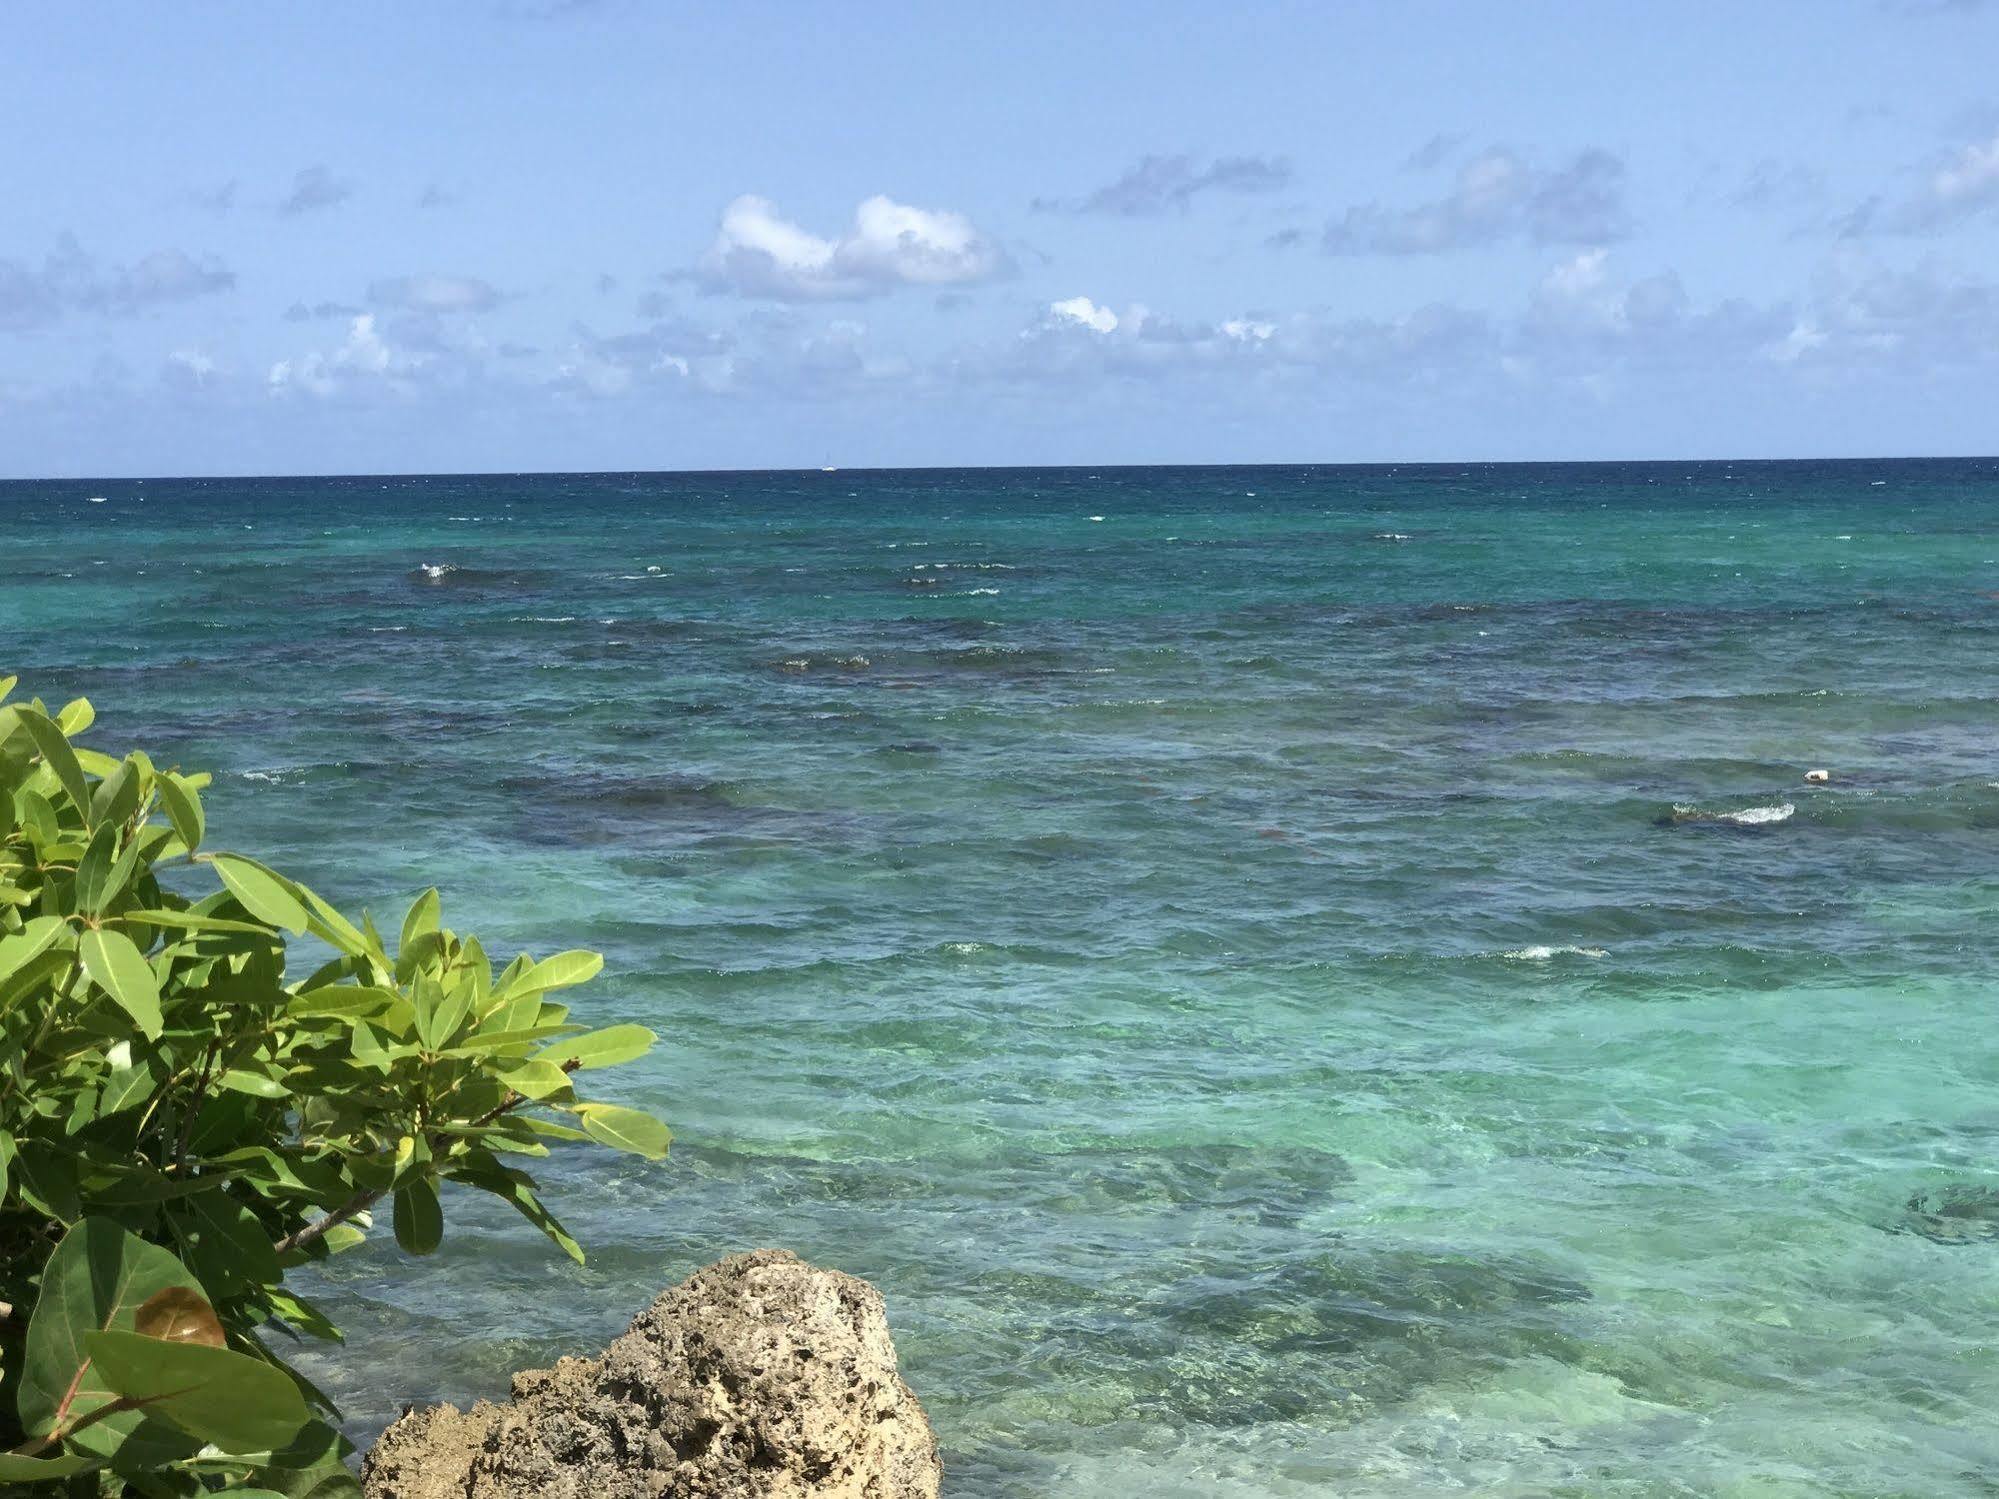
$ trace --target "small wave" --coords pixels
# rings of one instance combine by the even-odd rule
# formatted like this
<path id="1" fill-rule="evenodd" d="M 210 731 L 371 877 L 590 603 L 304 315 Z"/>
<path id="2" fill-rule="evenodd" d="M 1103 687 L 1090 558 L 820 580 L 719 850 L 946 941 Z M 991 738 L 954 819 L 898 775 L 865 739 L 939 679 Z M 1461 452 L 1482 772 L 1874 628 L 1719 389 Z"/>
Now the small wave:
<path id="1" fill-rule="evenodd" d="M 422 563 L 411 574 L 412 578 L 420 578 L 432 582 L 439 582 L 460 570 L 456 565 L 435 563 Z"/>
<path id="2" fill-rule="evenodd" d="M 1540 962 L 1567 955 L 1599 959 L 1609 956 L 1607 949 L 1569 944 L 1557 945 L 1532 945 L 1519 949 L 1502 952 L 1499 956 L 1507 960 Z"/>
<path id="3" fill-rule="evenodd" d="M 1409 533 L 1389 532 L 1373 533 L 1372 539 L 1383 541 L 1403 542 L 1414 539 Z"/>
<path id="4" fill-rule="evenodd" d="M 1673 807 L 1672 818 L 1673 822 L 1698 822 L 1717 823 L 1743 827 L 1757 827 L 1777 825 L 1789 820 L 1795 813 L 1795 804 L 1786 802 L 1781 804 L 1754 806 L 1730 812 L 1709 812 L 1692 806 L 1677 804 Z"/>
<path id="5" fill-rule="evenodd" d="M 963 596 L 997 596 L 1002 590 L 991 587 L 969 589 Z"/>

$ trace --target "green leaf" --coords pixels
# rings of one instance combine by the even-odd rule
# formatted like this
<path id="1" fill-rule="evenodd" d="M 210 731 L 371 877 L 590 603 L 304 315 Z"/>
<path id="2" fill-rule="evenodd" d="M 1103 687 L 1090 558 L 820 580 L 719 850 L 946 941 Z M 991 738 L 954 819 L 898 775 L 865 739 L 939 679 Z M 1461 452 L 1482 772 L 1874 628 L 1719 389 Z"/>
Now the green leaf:
<path id="1" fill-rule="evenodd" d="M 175 1287 L 201 1295 L 199 1284 L 172 1253 L 138 1238 L 107 1218 L 83 1218 L 65 1236 L 46 1263 L 40 1295 L 28 1327 L 21 1369 L 18 1409 L 23 1428 L 34 1437 L 69 1427 L 118 1396 L 92 1358 L 85 1340 L 108 1330 L 131 1335 L 140 1306 L 158 1293 Z M 168 1433 L 140 1432 L 143 1415 L 124 1411 L 92 1424 L 69 1439 L 71 1446 L 106 1457 L 126 1446 L 127 1456 L 184 1455 L 189 1446 Z"/>
<path id="2" fill-rule="evenodd" d="M 15 1167 L 15 1190 L 30 1206 L 63 1223 L 73 1223 L 82 1216 L 77 1158 L 72 1152 L 44 1139 L 25 1137 L 18 1140 Z"/>
<path id="3" fill-rule="evenodd" d="M 86 1472 L 98 1465 L 91 1459 L 75 1455 L 60 1455 L 48 1458 L 26 1456 L 13 1453 L 0 1453 L 0 1482 L 30 1484 L 58 1479 Z"/>
<path id="4" fill-rule="evenodd" d="M 585 1130 L 593 1139 L 612 1148 L 654 1160 L 663 1159 L 668 1152 L 671 1135 L 666 1126 L 648 1114 L 610 1104 L 591 1102 L 579 1105 L 576 1110 Z"/>
<path id="5" fill-rule="evenodd" d="M 89 977 L 128 1013 L 148 1039 L 156 1039 L 163 1033 L 158 982 L 149 963 L 128 937 L 112 929 L 100 928 L 84 931 L 78 943 L 79 956 Z"/>
<path id="6" fill-rule="evenodd" d="M 401 928 L 398 949 L 399 955 L 408 953 L 423 936 L 437 931 L 440 923 L 441 907 L 439 892 L 433 887 L 424 891 L 411 905 Z"/>
<path id="7" fill-rule="evenodd" d="M 563 1039 L 546 1047 L 535 1056 L 557 1065 L 574 1060 L 579 1070 L 616 1065 L 644 1055 L 657 1039 L 655 1033 L 639 1025 L 625 1024 Z"/>
<path id="8" fill-rule="evenodd" d="M 362 958 L 387 967 L 386 955 L 381 949 L 379 939 L 356 927 L 335 908 L 308 887 L 294 882 L 297 893 L 308 905 L 314 919 L 309 925 L 310 930 L 329 945 L 354 957 Z"/>
<path id="9" fill-rule="evenodd" d="M 441 991 L 438 983 L 420 976 L 413 988 L 417 1038 L 426 1051 L 436 1052 L 448 1045 L 470 1014 L 473 998 L 469 984 L 456 986 L 447 992 Z"/>
<path id="10" fill-rule="evenodd" d="M 23 726 L 27 730 L 43 760 L 50 768 L 81 816 L 87 820 L 90 812 L 90 801 L 84 774 L 63 730 L 44 713 L 29 707 L 21 707 L 16 710 Z"/>
<path id="11" fill-rule="evenodd" d="M 399 1245 L 411 1254 L 426 1255 L 433 1253 L 440 1245 L 443 1229 L 441 1208 L 435 1183 L 427 1177 L 419 1176 L 410 1179 L 395 1192 L 393 1210 L 394 1235 Z"/>
<path id="12" fill-rule="evenodd" d="M 279 1447 L 294 1438 L 311 1418 L 302 1397 L 286 1374 L 267 1362 L 244 1354 L 194 1343 L 160 1341 L 125 1330 L 87 1333 L 83 1343 L 97 1373 L 118 1396 L 144 1404 L 145 1412 L 227 1452 L 252 1453 Z"/>
<path id="13" fill-rule="evenodd" d="M 555 954 L 533 965 L 516 978 L 505 990 L 509 998 L 580 984 L 595 976 L 603 967 L 602 954 L 580 950 L 570 950 Z"/>
<path id="14" fill-rule="evenodd" d="M 199 846 L 205 833 L 205 817 L 198 793 L 177 773 L 169 771 L 159 775 L 155 784 L 170 823 L 190 856 Z"/>
<path id="15" fill-rule="evenodd" d="M 558 1064 L 540 1059 L 526 1059 L 504 1069 L 501 1075 L 506 1083 L 516 1091 L 529 1098 L 541 1100 L 563 1092 L 572 1086 L 568 1075 Z"/>
<path id="16" fill-rule="evenodd" d="M 67 944 L 70 929 L 64 920 L 57 916 L 44 916 L 28 921 L 19 933 L 0 939 L 0 979 L 6 978 L 60 942 Z"/>
<path id="17" fill-rule="evenodd" d="M 125 761 L 112 762 L 102 774 L 102 778 L 92 795 L 90 821 L 95 825 L 107 823 L 120 826 L 133 816 L 138 808 L 140 771 L 136 762 L 129 756 Z"/>
<path id="18" fill-rule="evenodd" d="M 143 1055 L 138 1062 L 115 1067 L 103 1083 L 97 1107 L 97 1118 L 107 1118 L 128 1108 L 135 1107 L 149 1098 L 160 1080 L 149 1055 Z M 129 1055 L 129 1044 L 121 1042 L 107 1053 L 107 1058 L 121 1046 Z"/>
<path id="19" fill-rule="evenodd" d="M 23 785 L 15 795 L 15 805 L 20 825 L 29 832 L 33 843 L 45 850 L 59 839 L 59 823 L 53 804 L 37 790 Z"/>
<path id="20" fill-rule="evenodd" d="M 303 934 L 309 922 L 305 907 L 274 872 L 251 860 L 235 855 L 214 855 L 210 861 L 222 882 L 243 906 L 258 919 L 296 934 Z"/>
<path id="21" fill-rule="evenodd" d="M 77 868 L 76 879 L 77 907 L 84 915 L 99 915 L 121 893 L 136 871 L 140 850 L 136 839 L 119 851 L 119 826 L 107 821 L 98 828 Z"/>
<path id="22" fill-rule="evenodd" d="M 225 1297 L 234 1296 L 251 1285 L 276 1284 L 282 1276 L 268 1230 L 244 1204 L 226 1192 L 208 1192 L 190 1198 L 175 1208 L 172 1222 L 187 1264 L 209 1288 Z"/>
<path id="23" fill-rule="evenodd" d="M 87 698 L 79 697 L 66 704 L 56 717 L 56 723 L 66 736 L 72 737 L 85 731 L 95 722 L 95 709 Z"/>
<path id="24" fill-rule="evenodd" d="M 114 919 L 120 922 L 199 933 L 222 933 L 245 934 L 266 937 L 272 935 L 267 926 L 225 918 L 167 910 L 132 910 L 119 913 Z"/>
<path id="25" fill-rule="evenodd" d="M 291 1090 L 279 1079 L 245 1069 L 230 1068 L 223 1071 L 214 1080 L 214 1086 L 267 1099 L 278 1099 L 288 1097 Z"/>

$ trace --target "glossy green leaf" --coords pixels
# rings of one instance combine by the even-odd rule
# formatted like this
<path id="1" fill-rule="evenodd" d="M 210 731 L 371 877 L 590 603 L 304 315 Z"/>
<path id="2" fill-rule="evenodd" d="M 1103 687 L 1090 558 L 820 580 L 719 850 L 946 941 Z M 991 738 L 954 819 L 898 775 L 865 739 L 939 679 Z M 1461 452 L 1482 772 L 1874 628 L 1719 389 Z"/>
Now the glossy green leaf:
<path id="1" fill-rule="evenodd" d="M 571 950 L 559 953 L 534 964 L 515 979 L 507 988 L 509 998 L 581 984 L 595 976 L 603 967 L 602 954 L 581 950 Z"/>
<path id="2" fill-rule="evenodd" d="M 229 891 L 256 918 L 296 934 L 302 934 L 308 926 L 308 916 L 305 907 L 276 874 L 253 861 L 234 855 L 214 855 L 210 861 L 218 876 Z"/>
<path id="3" fill-rule="evenodd" d="M 161 803 L 175 832 L 190 856 L 198 849 L 205 834 L 205 816 L 198 793 L 177 773 L 170 771 L 159 774 L 155 782 Z"/>
<path id="4" fill-rule="evenodd" d="M 95 721 L 95 709 L 87 697 L 79 697 L 65 704 L 56 717 L 56 723 L 65 735 L 72 738 L 90 728 Z"/>
<path id="5" fill-rule="evenodd" d="M 90 800 L 84 774 L 64 732 L 47 715 L 30 707 L 20 707 L 18 711 L 21 724 L 34 742 L 43 760 L 54 774 L 80 815 L 89 817 Z"/>
<path id="6" fill-rule="evenodd" d="M 509 1085 L 524 1096 L 535 1099 L 545 1099 L 564 1092 L 572 1087 L 570 1076 L 557 1064 L 544 1060 L 530 1058 L 506 1067 L 502 1075 Z"/>
<path id="7" fill-rule="evenodd" d="M 59 821 L 52 803 L 36 789 L 24 786 L 15 795 L 15 808 L 20 826 L 26 830 L 35 844 L 45 850 L 59 838 Z"/>
<path id="8" fill-rule="evenodd" d="M 29 920 L 18 934 L 0 938 L 0 980 L 4 980 L 36 958 L 60 944 L 67 946 L 71 939 L 69 925 L 59 916 L 45 916 Z"/>
<path id="9" fill-rule="evenodd" d="M 35 1457 L 0 1451 L 0 1482 L 26 1484 L 46 1482 L 87 1472 L 98 1465 L 95 1461 L 84 1456 L 59 1454 L 51 1457 Z"/>
<path id="10" fill-rule="evenodd" d="M 426 1176 L 417 1176 L 407 1182 L 394 1193 L 393 1216 L 394 1235 L 399 1245 L 411 1254 L 426 1255 L 435 1252 L 441 1242 L 443 1227 L 441 1207 L 435 1183 Z"/>
<path id="11" fill-rule="evenodd" d="M 86 930 L 78 940 L 78 952 L 88 976 L 123 1008 L 149 1039 L 157 1039 L 163 1030 L 158 981 L 140 950 L 121 932 L 107 928 Z"/>
<path id="12" fill-rule="evenodd" d="M 115 1399 L 117 1394 L 91 1359 L 86 1339 L 107 1330 L 131 1333 L 141 1304 L 171 1287 L 201 1295 L 199 1284 L 171 1252 L 146 1242 L 105 1218 L 84 1218 L 67 1233 L 45 1266 L 41 1293 L 28 1328 L 22 1360 L 18 1410 L 24 1428 L 35 1437 L 70 1428 L 83 1417 Z M 139 1434 L 143 1418 L 134 1411 L 108 1417 L 75 1434 L 70 1443 L 85 1451 L 108 1457 L 126 1443 L 139 1443 L 138 1453 L 184 1453 L 185 1443 L 159 1433 Z"/>
<path id="13" fill-rule="evenodd" d="M 668 1152 L 671 1137 L 666 1125 L 649 1115 L 632 1109 L 603 1103 L 589 1102 L 578 1106 L 576 1112 L 585 1130 L 593 1139 L 612 1148 L 654 1160 L 664 1158 Z"/>
<path id="14" fill-rule="evenodd" d="M 645 1054 L 657 1039 L 655 1033 L 638 1025 L 624 1024 L 565 1038 L 546 1047 L 536 1055 L 538 1059 L 557 1064 L 573 1061 L 579 1070 L 610 1066 L 630 1061 Z"/>
<path id="15" fill-rule="evenodd" d="M 298 1390 L 285 1373 L 260 1359 L 230 1350 L 183 1342 L 166 1342 L 124 1330 L 87 1333 L 84 1343 L 96 1373 L 120 1397 L 142 1403 L 148 1417 L 160 1419 L 226 1452 L 255 1453 L 278 1447 L 295 1437 L 311 1417 Z"/>
<path id="16" fill-rule="evenodd" d="M 398 955 L 407 954 L 421 938 L 438 930 L 441 911 L 440 893 L 434 888 L 426 889 L 412 904 L 402 925 L 398 947 Z"/>

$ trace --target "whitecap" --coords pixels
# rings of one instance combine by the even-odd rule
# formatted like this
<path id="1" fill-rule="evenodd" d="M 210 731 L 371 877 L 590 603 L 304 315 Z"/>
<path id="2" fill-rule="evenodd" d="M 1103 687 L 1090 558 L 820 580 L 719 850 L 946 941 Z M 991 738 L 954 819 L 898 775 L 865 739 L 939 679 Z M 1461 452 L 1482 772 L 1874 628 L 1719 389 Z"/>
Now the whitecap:
<path id="1" fill-rule="evenodd" d="M 995 596 L 1001 593 L 1001 589 L 988 587 L 968 590 L 964 596 Z"/>
<path id="2" fill-rule="evenodd" d="M 1387 541 L 1403 542 L 1413 539 L 1409 533 L 1389 532 L 1382 532 L 1374 534 L 1373 539 Z"/>
<path id="3" fill-rule="evenodd" d="M 107 497 L 101 496 L 88 497 L 87 502 L 95 504 L 107 503 Z"/>
<path id="4" fill-rule="evenodd" d="M 1716 822 L 1748 827 L 1776 825 L 1785 822 L 1795 814 L 1795 804 L 1786 802 L 1781 804 L 1754 806 L 1730 812 L 1710 813 L 1692 806 L 1676 804 L 1673 809 L 1674 817 L 1679 820 Z"/>
<path id="5" fill-rule="evenodd" d="M 1569 944 L 1557 945 L 1533 945 L 1520 949 L 1503 952 L 1499 955 L 1505 959 L 1519 961 L 1546 961 L 1558 956 L 1569 955 L 1600 959 L 1608 956 L 1607 949 Z"/>

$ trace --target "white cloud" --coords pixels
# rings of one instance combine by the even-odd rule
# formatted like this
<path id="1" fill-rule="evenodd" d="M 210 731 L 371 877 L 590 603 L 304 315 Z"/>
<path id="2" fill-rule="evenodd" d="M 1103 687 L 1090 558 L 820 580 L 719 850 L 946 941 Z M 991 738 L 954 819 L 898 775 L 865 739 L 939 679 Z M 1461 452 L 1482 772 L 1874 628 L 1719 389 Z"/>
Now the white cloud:
<path id="1" fill-rule="evenodd" d="M 273 395 L 302 390 L 317 396 L 330 396 L 355 383 L 370 380 L 396 381 L 415 373 L 425 363 L 425 356 L 394 350 L 377 331 L 375 315 L 364 313 L 352 318 L 345 342 L 329 352 L 312 352 L 296 360 L 283 360 L 273 364 L 266 382 Z"/>
<path id="2" fill-rule="evenodd" d="M 1119 325 L 1119 318 L 1110 308 L 1096 304 L 1087 296 L 1077 296 L 1050 303 L 1048 311 L 1055 320 L 1074 322 L 1102 334 L 1113 333 Z"/>
<path id="3" fill-rule="evenodd" d="M 1928 202 L 1933 212 L 1943 216 L 1956 217 L 1999 203 L 1999 133 L 1989 140 L 1968 144 L 1932 174 L 1928 187 Z"/>
<path id="4" fill-rule="evenodd" d="M 1837 220 L 1838 231 L 1849 238 L 1877 231 L 1922 235 L 1947 230 L 1987 213 L 1999 211 L 1999 132 L 1989 138 L 1969 141 L 1933 163 L 1914 186 L 1899 198 L 1876 195 Z"/>
<path id="5" fill-rule="evenodd" d="M 701 262 L 696 277 L 710 289 L 781 301 L 853 300 L 881 294 L 898 287 L 963 285 L 990 279 L 1010 269 L 1005 254 L 961 213 L 913 207 L 879 194 L 861 202 L 847 231 L 838 238 L 823 238 L 782 217 L 771 200 L 745 194 L 726 206 L 715 239 Z"/>

